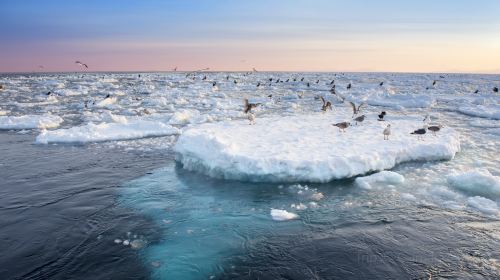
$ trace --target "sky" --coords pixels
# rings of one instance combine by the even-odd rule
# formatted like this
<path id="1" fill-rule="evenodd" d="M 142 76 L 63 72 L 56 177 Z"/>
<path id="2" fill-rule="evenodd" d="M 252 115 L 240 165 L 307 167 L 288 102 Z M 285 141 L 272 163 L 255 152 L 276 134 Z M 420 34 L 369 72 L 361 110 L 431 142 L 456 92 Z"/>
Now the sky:
<path id="1" fill-rule="evenodd" d="M 70 0 L 0 0 L 0 72 L 61 71 L 80 71 L 81 67 L 74 62 L 79 60 L 89 65 L 88 71 L 168 71 L 177 66 L 180 72 L 208 67 L 215 71 L 249 71 L 254 67 L 260 71 L 437 72 L 500 73 L 500 1 L 496 0 L 316 0 L 251 0 L 246 1 L 218 0 Z"/>

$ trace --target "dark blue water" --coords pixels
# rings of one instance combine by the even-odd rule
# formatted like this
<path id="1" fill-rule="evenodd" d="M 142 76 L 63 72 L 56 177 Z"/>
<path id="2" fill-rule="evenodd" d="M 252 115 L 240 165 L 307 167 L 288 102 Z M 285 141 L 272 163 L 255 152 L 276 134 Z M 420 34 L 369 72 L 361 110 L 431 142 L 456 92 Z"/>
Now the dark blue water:
<path id="1" fill-rule="evenodd" d="M 32 145 L 33 134 L 24 135 L 13 132 L 1 132 L 0 237 L 0 271 L 3 279 L 206 279 L 211 277 L 217 279 L 426 279 L 431 275 L 436 278 L 494 279 L 499 273 L 490 261 L 499 258 L 498 222 L 469 213 L 396 203 L 392 205 L 378 204 L 375 196 L 372 204 L 353 208 L 338 206 L 356 194 L 349 181 L 312 186 L 329 198 L 321 204 L 332 206 L 301 214 L 301 220 L 279 223 L 269 220 L 269 207 L 279 207 L 300 199 L 290 186 L 223 181 L 188 172 L 176 165 L 168 153 L 149 153 L 100 148 L 96 146 L 60 145 L 48 146 Z M 116 238 L 126 239 L 134 237 L 145 242 L 138 249 L 113 243 Z"/>

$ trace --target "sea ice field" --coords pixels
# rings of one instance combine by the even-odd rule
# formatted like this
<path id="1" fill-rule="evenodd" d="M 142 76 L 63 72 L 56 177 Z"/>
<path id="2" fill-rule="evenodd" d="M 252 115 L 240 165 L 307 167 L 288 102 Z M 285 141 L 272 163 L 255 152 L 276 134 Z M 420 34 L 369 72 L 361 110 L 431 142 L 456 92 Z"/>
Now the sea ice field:
<path id="1" fill-rule="evenodd" d="M 499 279 L 500 269 L 500 95 L 491 89 L 500 86 L 500 75 L 382 73 L 201 72 L 118 73 L 63 73 L 0 74 L 0 202 L 0 273 L 4 279 L 393 279 Z M 251 110 L 254 124 L 244 112 L 244 99 L 257 106 Z M 435 133 L 428 129 L 424 135 L 409 134 L 425 127 L 440 127 Z M 389 124 L 391 132 L 386 141 L 383 132 Z M 322 110 L 322 98 L 332 107 Z M 344 130 L 333 124 L 350 123 Z M 350 102 L 361 109 L 355 115 Z M 365 115 L 361 122 L 354 119 Z M 382 111 L 387 113 L 379 120 Z"/>

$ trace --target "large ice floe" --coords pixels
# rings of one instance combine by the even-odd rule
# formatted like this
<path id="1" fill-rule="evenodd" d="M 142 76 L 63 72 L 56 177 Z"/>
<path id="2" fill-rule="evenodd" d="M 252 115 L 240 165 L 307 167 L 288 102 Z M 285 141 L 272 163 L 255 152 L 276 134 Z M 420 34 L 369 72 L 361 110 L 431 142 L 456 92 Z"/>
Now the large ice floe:
<path id="1" fill-rule="evenodd" d="M 50 130 L 52 131 L 45 130 L 36 138 L 36 142 L 44 144 L 51 143 L 77 143 L 96 142 L 116 140 L 127 140 L 148 137 L 173 135 L 181 133 L 179 129 L 158 121 L 142 120 L 138 119 L 129 121 L 123 120 L 123 122 L 105 123 L 96 124 L 91 122 L 84 125 L 66 129 Z"/>
<path id="2" fill-rule="evenodd" d="M 35 115 L 13 116 L 0 116 L 0 129 L 8 130 L 13 129 L 34 129 L 38 128 L 42 129 L 49 128 L 55 128 L 59 126 L 64 120 L 60 117 L 55 115 L 51 115 L 47 114 L 48 115 Z"/>
<path id="3" fill-rule="evenodd" d="M 410 161 L 451 160 L 460 149 L 459 134 L 452 129 L 445 127 L 435 136 L 428 133 L 422 141 L 409 133 L 414 130 L 423 126 L 421 116 L 407 116 L 390 119 L 392 134 L 390 140 L 384 140 L 382 132 L 389 122 L 377 121 L 376 116 L 368 115 L 364 122 L 347 128 L 347 132 L 343 133 L 331 124 L 350 119 L 351 115 L 334 112 L 330 114 L 315 113 L 299 116 L 258 118 L 256 125 L 249 125 L 247 121 L 234 121 L 202 124 L 188 129 L 180 136 L 174 148 L 177 160 L 187 169 L 200 171 L 214 177 L 230 179 L 257 181 L 296 181 L 325 182 L 333 180 L 352 177 L 375 171 L 390 169 L 399 163 Z"/>

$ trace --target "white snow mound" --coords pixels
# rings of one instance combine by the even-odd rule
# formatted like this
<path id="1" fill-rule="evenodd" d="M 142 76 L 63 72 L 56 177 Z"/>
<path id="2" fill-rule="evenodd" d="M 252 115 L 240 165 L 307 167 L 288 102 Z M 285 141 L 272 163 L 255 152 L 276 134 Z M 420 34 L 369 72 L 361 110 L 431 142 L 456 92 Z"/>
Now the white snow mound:
<path id="1" fill-rule="evenodd" d="M 404 176 L 403 176 L 398 173 L 390 171 L 383 171 L 367 176 L 363 177 L 359 177 L 355 179 L 355 183 L 359 186 L 365 189 L 370 189 L 372 188 L 372 184 L 382 183 L 383 184 L 403 184 L 405 180 Z"/>
<path id="2" fill-rule="evenodd" d="M 273 220 L 278 221 L 284 221 L 288 220 L 297 219 L 299 216 L 297 214 L 289 212 L 285 210 L 275 209 L 271 209 L 270 213 Z"/>
<path id="3" fill-rule="evenodd" d="M 486 169 L 476 169 L 464 173 L 458 174 L 449 175 L 447 178 L 448 184 L 457 189 L 473 194 L 496 199 L 496 198 L 500 198 L 500 177 L 494 176 Z"/>
<path id="4" fill-rule="evenodd" d="M 38 128 L 42 129 L 55 128 L 59 126 L 63 121 L 61 117 L 53 115 L 25 115 L 23 116 L 0 116 L 0 129 L 34 129 Z"/>
<path id="5" fill-rule="evenodd" d="M 451 160 L 460 149 L 459 135 L 451 128 L 445 127 L 435 136 L 427 134 L 422 142 L 409 132 L 422 126 L 421 117 L 409 117 L 391 121 L 392 133 L 390 140 L 383 140 L 382 132 L 387 124 L 369 116 L 362 124 L 350 126 L 344 134 L 331 124 L 350 119 L 350 115 L 343 116 L 336 112 L 332 114 L 315 113 L 301 116 L 257 118 L 255 125 L 249 125 L 248 121 L 241 120 L 197 125 L 185 130 L 175 145 L 176 158 L 186 169 L 199 171 L 214 177 L 252 181 L 325 182 L 337 179 L 352 177 L 375 171 L 390 169 L 399 163 L 410 161 Z"/>
<path id="6" fill-rule="evenodd" d="M 78 143 L 95 142 L 117 140 L 126 140 L 158 136 L 163 136 L 179 134 L 180 130 L 176 128 L 158 121 L 135 120 L 122 123 L 103 123 L 99 124 L 89 123 L 85 125 L 74 127 L 67 129 L 61 129 L 49 131 L 44 131 L 36 137 L 36 142 L 44 144 L 53 143 Z"/>

